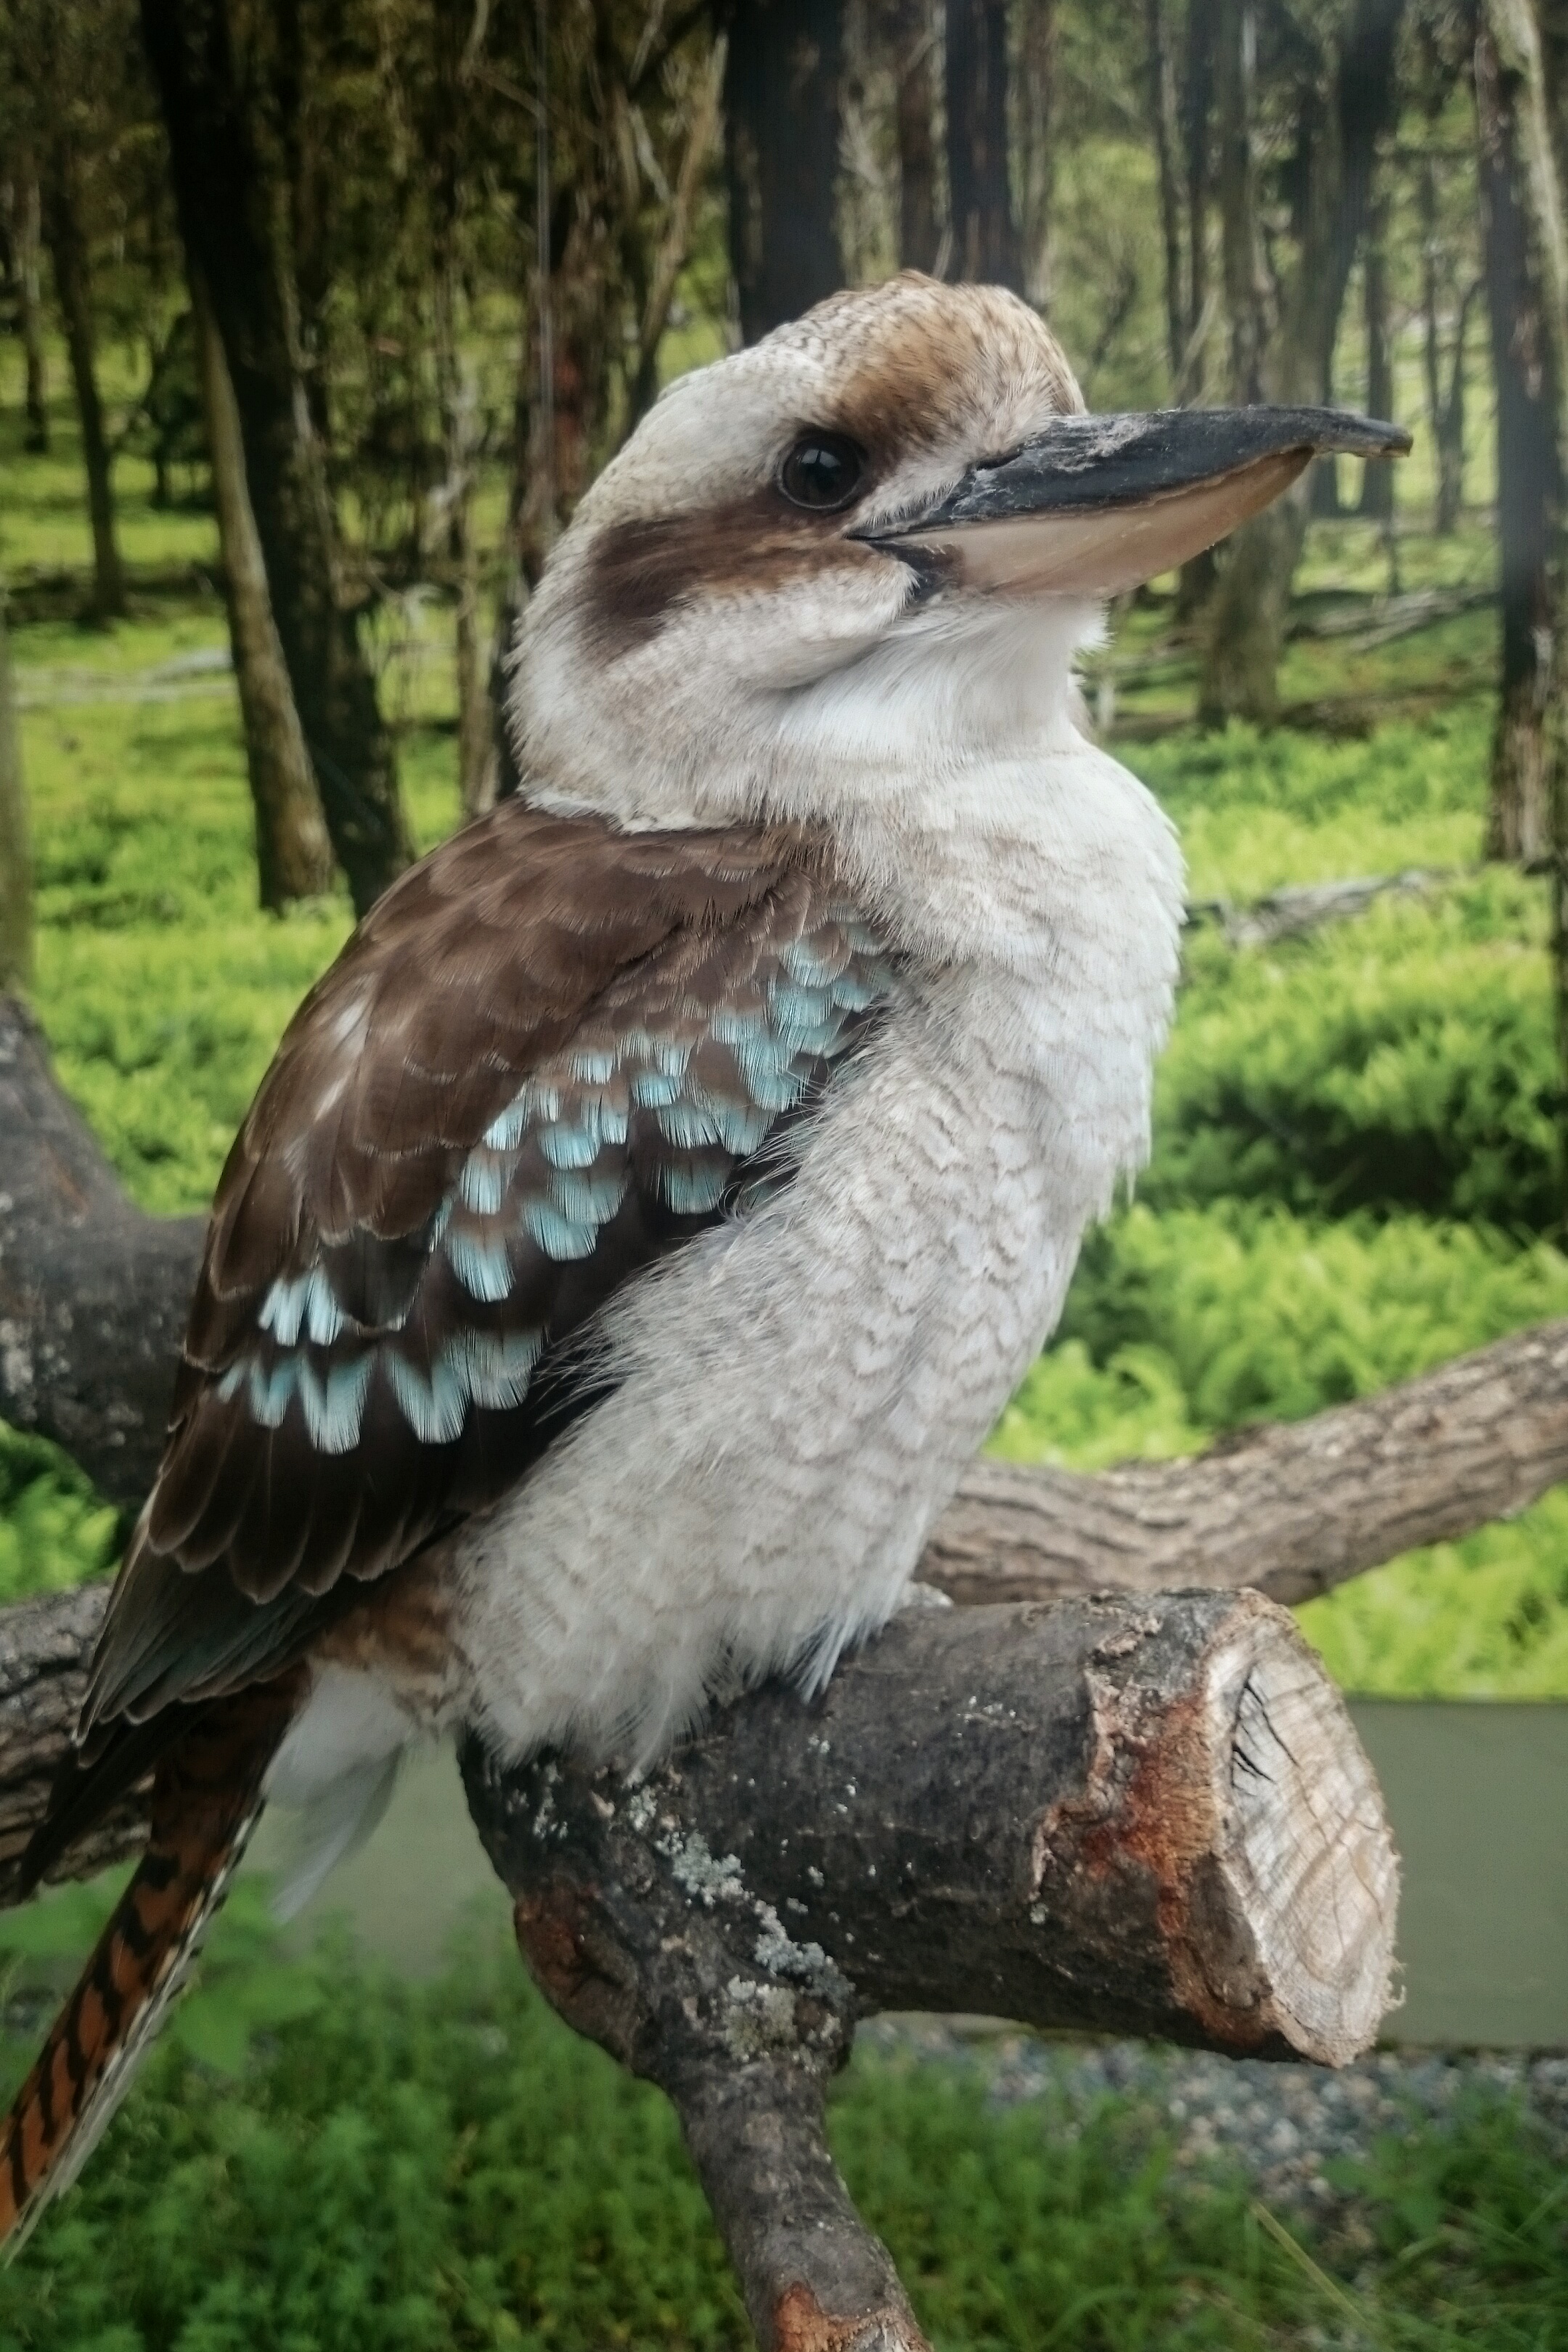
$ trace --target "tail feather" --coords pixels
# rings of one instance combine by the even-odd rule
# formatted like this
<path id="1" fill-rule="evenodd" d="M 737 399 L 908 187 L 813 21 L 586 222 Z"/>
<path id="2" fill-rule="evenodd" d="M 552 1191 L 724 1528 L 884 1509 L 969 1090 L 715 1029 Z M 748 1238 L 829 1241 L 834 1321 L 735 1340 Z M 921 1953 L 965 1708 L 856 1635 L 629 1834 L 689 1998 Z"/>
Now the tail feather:
<path id="1" fill-rule="evenodd" d="M 264 1777 L 298 1704 L 295 1677 L 246 1691 L 205 1711 L 159 1766 L 153 1787 L 149 1845 L 0 2129 L 0 2243 L 14 2252 L 52 2195 L 73 2180 L 97 2143 L 184 1981 L 262 1810 Z"/>

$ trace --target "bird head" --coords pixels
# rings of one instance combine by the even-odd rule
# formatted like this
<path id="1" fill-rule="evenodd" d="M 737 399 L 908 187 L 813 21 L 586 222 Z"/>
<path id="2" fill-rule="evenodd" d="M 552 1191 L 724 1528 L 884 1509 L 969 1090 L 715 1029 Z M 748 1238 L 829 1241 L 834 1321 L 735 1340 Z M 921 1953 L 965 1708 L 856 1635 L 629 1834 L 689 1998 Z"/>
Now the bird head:
<path id="1" fill-rule="evenodd" d="M 1273 500 L 1321 450 L 1393 455 L 1409 445 L 1398 429 L 1323 410 L 1252 408 L 1091 416 L 1059 344 L 1036 313 L 1008 291 L 906 275 L 832 298 L 758 343 L 672 383 L 581 502 L 526 614 L 514 662 L 510 714 L 530 792 L 640 823 L 713 822 L 766 815 L 834 818 L 856 797 L 897 795 L 909 773 L 1071 728 L 1074 656 L 1099 631 L 1104 599 L 1185 561 Z"/>

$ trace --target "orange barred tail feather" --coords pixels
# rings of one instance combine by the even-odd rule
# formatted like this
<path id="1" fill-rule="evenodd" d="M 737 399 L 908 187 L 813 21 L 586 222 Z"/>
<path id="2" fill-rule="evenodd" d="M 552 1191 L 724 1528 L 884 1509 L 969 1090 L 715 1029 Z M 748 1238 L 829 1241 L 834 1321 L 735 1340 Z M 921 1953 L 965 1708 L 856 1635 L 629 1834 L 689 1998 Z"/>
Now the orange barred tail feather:
<path id="1" fill-rule="evenodd" d="M 299 1704 L 299 1678 L 290 1675 L 219 1702 L 203 1713 L 159 1765 L 153 1784 L 148 1847 L 0 2129 L 0 2245 L 14 2252 L 53 2193 L 68 2185 L 90 2154 L 185 1979 L 261 1811 L 264 1778 Z"/>

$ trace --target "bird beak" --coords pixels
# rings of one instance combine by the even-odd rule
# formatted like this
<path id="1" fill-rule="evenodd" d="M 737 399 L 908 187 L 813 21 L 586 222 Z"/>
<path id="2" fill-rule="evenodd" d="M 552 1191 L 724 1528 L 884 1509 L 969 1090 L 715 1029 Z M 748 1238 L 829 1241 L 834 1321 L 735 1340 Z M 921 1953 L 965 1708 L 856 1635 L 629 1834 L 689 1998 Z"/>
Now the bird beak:
<path id="1" fill-rule="evenodd" d="M 1142 414 L 1062 416 L 1014 453 L 978 464 L 927 511 L 862 536 L 900 555 L 937 554 L 969 587 L 1021 594 L 1111 595 L 1186 562 L 1276 499 L 1316 455 L 1336 452 L 1379 459 L 1408 453 L 1411 436 L 1396 425 L 1331 410 L 1260 406 L 1232 409 L 1177 409 Z"/>

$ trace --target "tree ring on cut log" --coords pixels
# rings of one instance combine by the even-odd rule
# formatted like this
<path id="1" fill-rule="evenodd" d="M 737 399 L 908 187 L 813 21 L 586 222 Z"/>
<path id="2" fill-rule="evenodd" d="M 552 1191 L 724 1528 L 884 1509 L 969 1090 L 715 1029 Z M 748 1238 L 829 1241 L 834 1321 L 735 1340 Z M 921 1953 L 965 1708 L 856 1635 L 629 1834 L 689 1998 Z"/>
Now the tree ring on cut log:
<path id="1" fill-rule="evenodd" d="M 1274 2028 L 1302 2054 L 1332 2065 L 1346 2064 L 1368 2045 L 1391 2002 L 1399 1866 L 1376 1781 L 1342 1699 L 1287 1612 L 1255 1594 L 1243 1594 L 1235 1615 L 1205 1660 L 1204 1699 L 1220 1841 L 1216 1859 L 1237 1916 L 1247 1923 Z"/>

